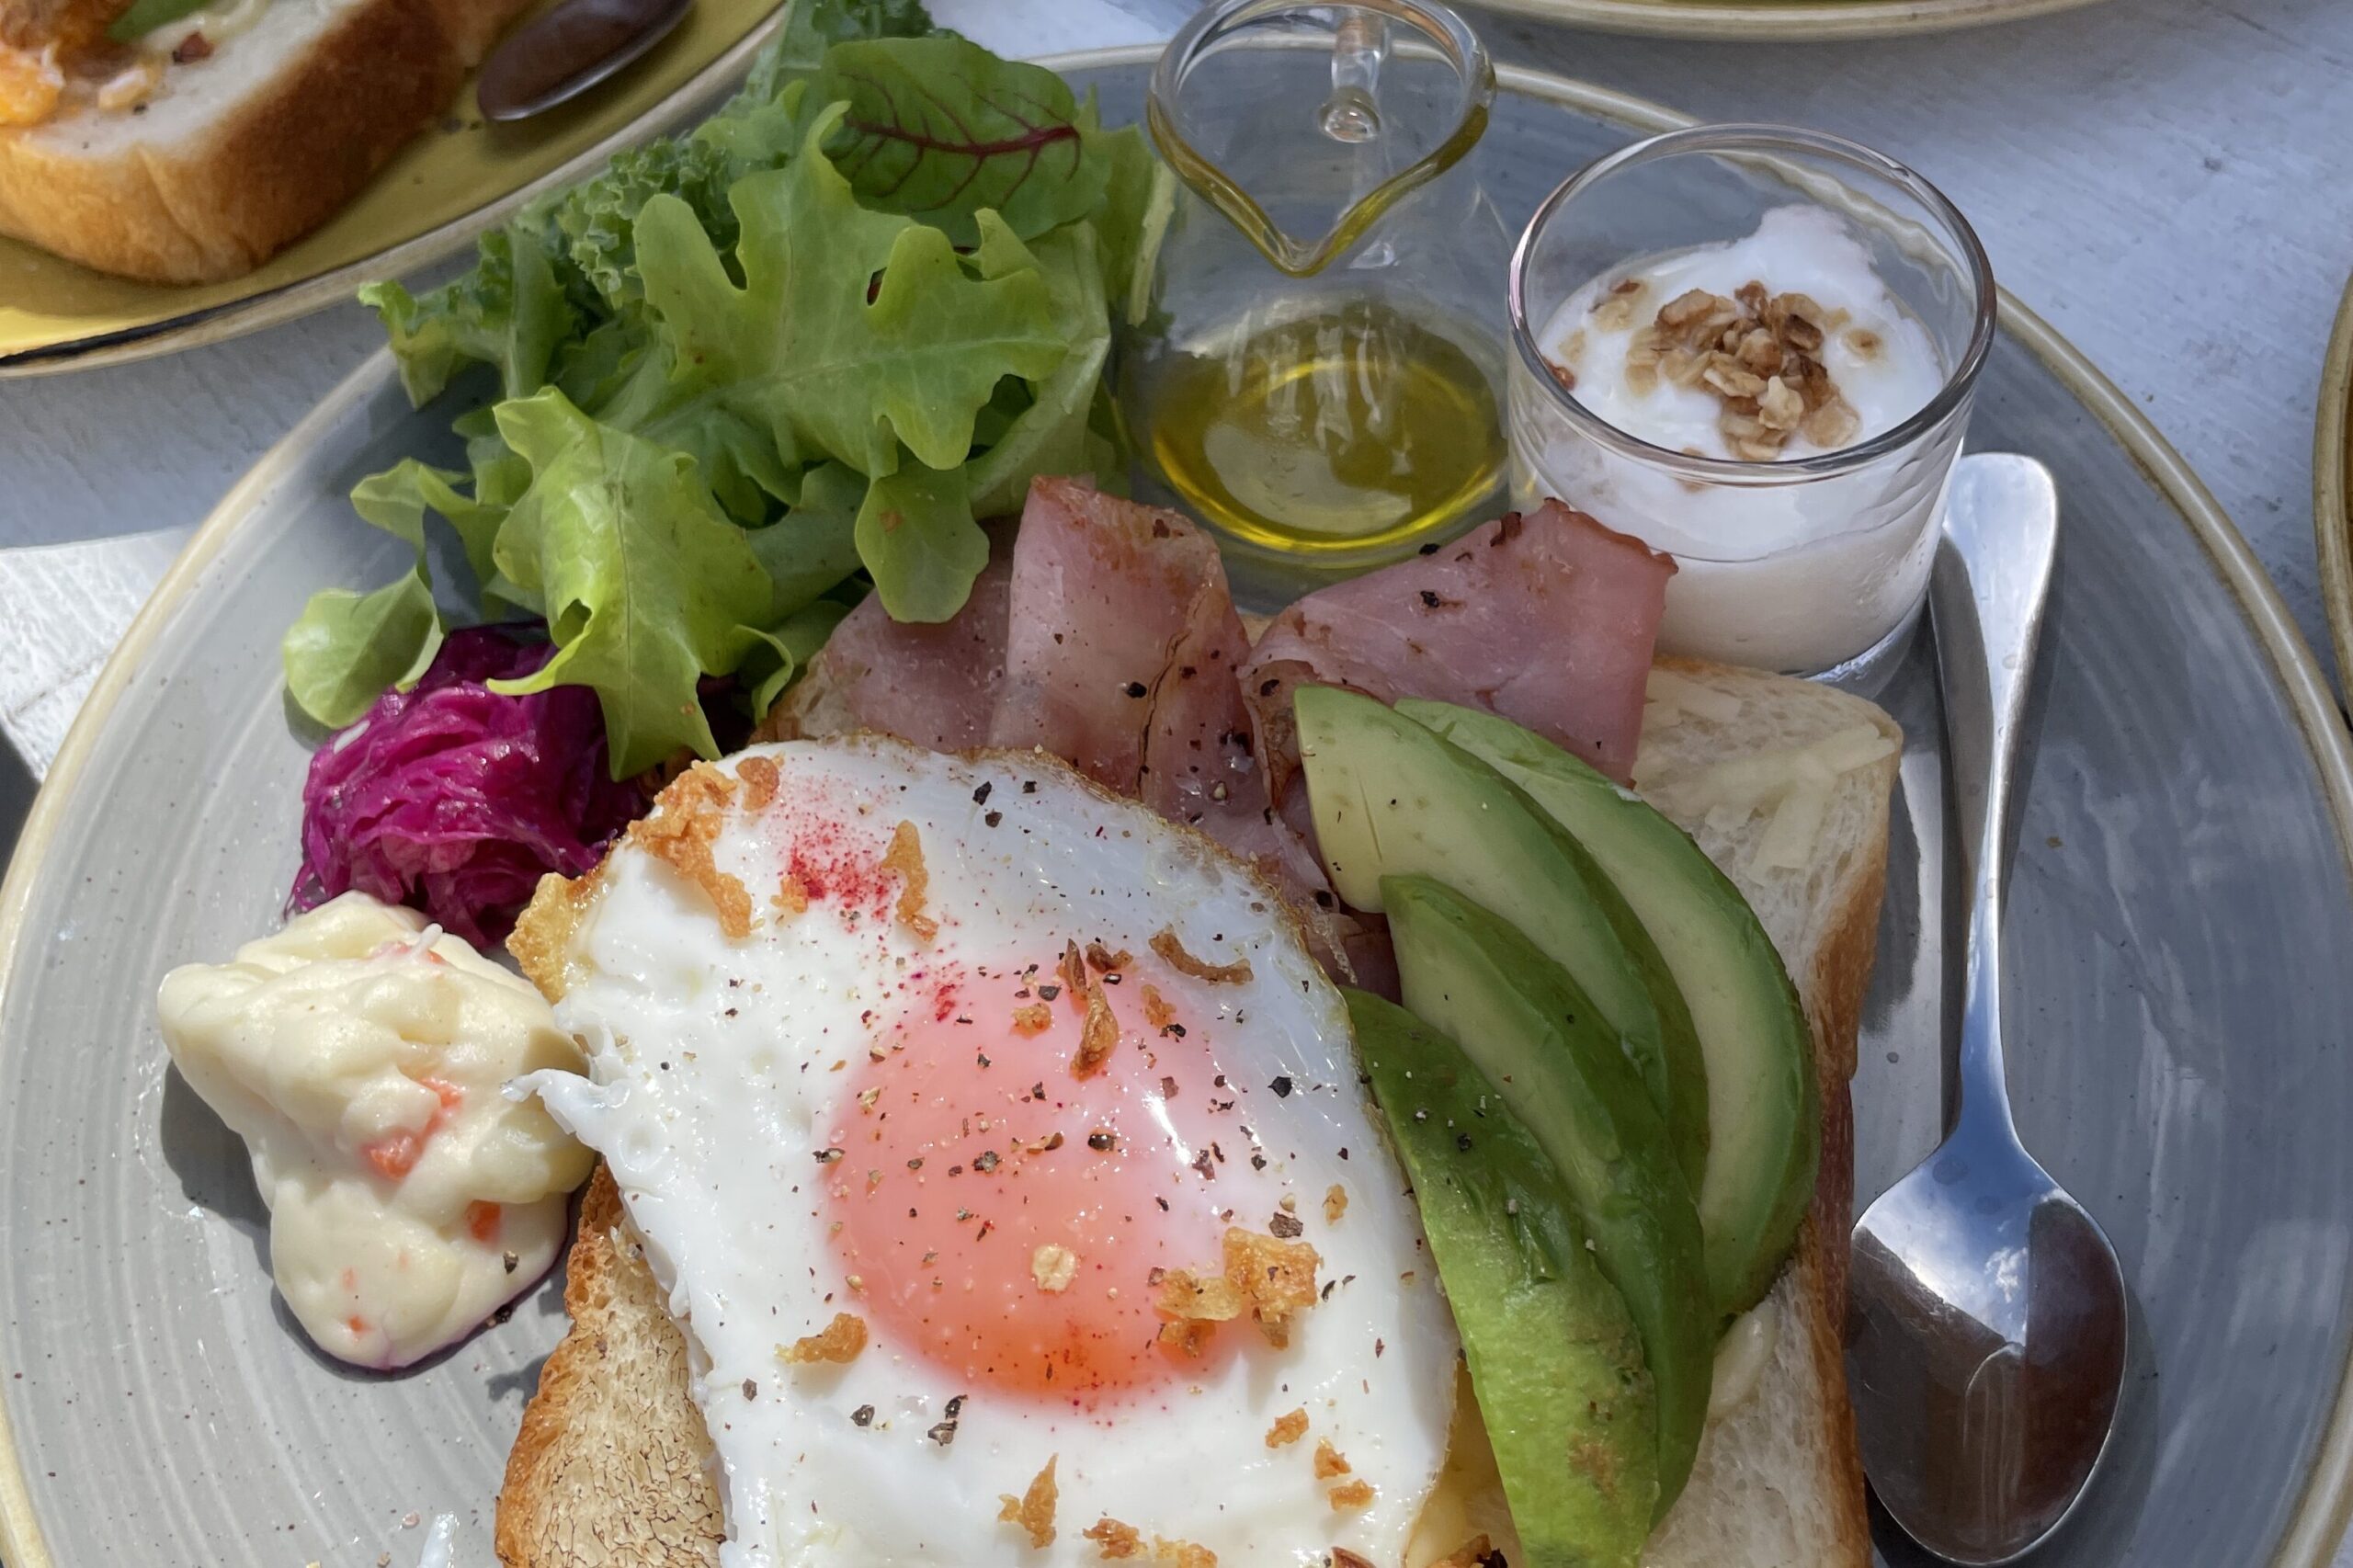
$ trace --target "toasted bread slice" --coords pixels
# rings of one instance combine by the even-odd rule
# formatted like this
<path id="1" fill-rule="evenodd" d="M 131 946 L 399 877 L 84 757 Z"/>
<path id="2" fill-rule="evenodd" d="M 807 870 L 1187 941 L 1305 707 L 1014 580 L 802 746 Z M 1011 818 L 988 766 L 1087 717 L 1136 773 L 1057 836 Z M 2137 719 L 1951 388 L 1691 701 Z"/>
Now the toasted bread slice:
<path id="1" fill-rule="evenodd" d="M 1667 660 L 1655 676 L 1636 778 L 1734 881 L 1781 950 L 1813 1023 L 1823 1104 L 1821 1173 L 1812 1215 L 1771 1297 L 1779 1319 L 1769 1358 L 1752 1393 L 1708 1430 L 1689 1484 L 1644 1554 L 1649 1568 L 1868 1568 L 1870 1548 L 1841 1348 L 1852 1171 L 1851 1078 L 1857 1033 L 1875 949 L 1895 752 L 1847 770 L 1795 809 L 1820 818 L 1801 856 L 1774 826 L 1787 798 L 1745 814 L 1722 808 L 1722 764 L 1747 760 L 1764 767 L 1867 729 L 1900 749 L 1901 732 L 1875 705 L 1817 685 L 1749 671 Z M 497 1547 L 505 1568 L 579 1568 L 627 1562 L 667 1568 L 716 1565 L 719 1510 L 708 1438 L 687 1391 L 685 1343 L 640 1256 L 613 1240 L 611 1185 L 600 1169 L 570 1263 L 574 1328 L 543 1373 L 498 1497 Z M 1521 1561 L 1481 1431 L 1465 1423 L 1410 1568 L 1416 1568 L 1483 1531 L 1515 1562 Z M 569 884 L 549 878 L 511 944 L 536 983 L 558 996 L 578 903 Z M 592 1370 L 614 1360 L 676 1369 L 671 1379 L 599 1377 Z M 791 729 L 823 731 L 824 693 L 801 692 Z"/>
<path id="2" fill-rule="evenodd" d="M 200 60 L 159 63 L 161 87 L 143 104 L 109 109 L 81 100 L 40 125 L 0 131 L 0 230 L 98 269 L 158 283 L 219 280 L 248 271 L 336 211 L 405 142 L 441 113 L 495 37 L 531 0 L 271 0 L 256 20 Z"/>
<path id="3" fill-rule="evenodd" d="M 650 1268 L 622 1231 L 622 1207 L 616 1183 L 600 1162 L 587 1189 L 568 1267 L 565 1299 L 573 1327 L 546 1362 L 509 1459 L 495 1522 L 495 1547 L 500 1562 L 587 1568 L 698 1568 L 716 1562 L 724 1526 L 708 1432 L 690 1398 L 688 1346 Z"/>

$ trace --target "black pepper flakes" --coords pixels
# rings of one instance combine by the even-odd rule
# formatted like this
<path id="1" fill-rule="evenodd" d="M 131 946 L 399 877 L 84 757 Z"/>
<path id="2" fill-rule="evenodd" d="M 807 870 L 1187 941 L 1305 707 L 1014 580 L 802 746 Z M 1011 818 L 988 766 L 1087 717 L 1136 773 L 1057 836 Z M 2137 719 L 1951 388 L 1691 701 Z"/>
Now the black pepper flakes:
<path id="1" fill-rule="evenodd" d="M 747 1377 L 742 1381 L 741 1390 L 744 1398 L 747 1401 L 755 1401 L 757 1396 L 757 1386 L 755 1380 Z"/>
<path id="2" fill-rule="evenodd" d="M 1132 699 L 1141 699 L 1148 695 L 1148 688 L 1142 682 L 1131 680 L 1123 688 L 1126 695 Z"/>
<path id="3" fill-rule="evenodd" d="M 853 1411 L 850 1418 L 854 1426 L 863 1428 L 870 1426 L 875 1417 L 876 1410 L 872 1404 L 864 1404 Z"/>
<path id="4" fill-rule="evenodd" d="M 985 1151 L 973 1161 L 975 1170 L 984 1174 L 992 1172 L 1000 1165 L 1000 1157 L 995 1150 Z"/>
<path id="5" fill-rule="evenodd" d="M 966 1395 L 960 1394 L 949 1398 L 945 1408 L 945 1418 L 928 1429 L 926 1437 L 944 1448 L 953 1444 Z"/>
<path id="6" fill-rule="evenodd" d="M 1270 1218 L 1268 1227 L 1270 1233 L 1280 1240 L 1295 1239 L 1303 1234 L 1304 1227 L 1302 1222 L 1293 1215 L 1278 1210 Z"/>
<path id="7" fill-rule="evenodd" d="M 974 804 L 985 804 L 993 790 L 993 782 L 984 780 L 975 790 L 972 797 Z"/>
<path id="8" fill-rule="evenodd" d="M 1293 1081 L 1287 1075 L 1278 1075 L 1269 1085 L 1271 1091 L 1279 1098 L 1289 1097 L 1293 1089 Z"/>
<path id="9" fill-rule="evenodd" d="M 990 828 L 999 826 L 1003 819 L 1003 814 L 1000 811 L 992 810 L 985 812 L 983 816 L 984 825 Z"/>
<path id="10" fill-rule="evenodd" d="M 1459 1132 L 1455 1141 L 1458 1151 L 1467 1153 L 1472 1150 L 1472 1140 L 1468 1131 Z"/>
<path id="11" fill-rule="evenodd" d="M 1088 1133 L 1087 1143 L 1089 1148 L 1097 1152 L 1108 1152 L 1115 1146 L 1117 1137 L 1109 1130 L 1098 1129 Z"/>
<path id="12" fill-rule="evenodd" d="M 838 1146 L 830 1146 L 815 1153 L 814 1158 L 819 1165 L 828 1165 L 840 1161 L 844 1156 L 844 1151 Z"/>

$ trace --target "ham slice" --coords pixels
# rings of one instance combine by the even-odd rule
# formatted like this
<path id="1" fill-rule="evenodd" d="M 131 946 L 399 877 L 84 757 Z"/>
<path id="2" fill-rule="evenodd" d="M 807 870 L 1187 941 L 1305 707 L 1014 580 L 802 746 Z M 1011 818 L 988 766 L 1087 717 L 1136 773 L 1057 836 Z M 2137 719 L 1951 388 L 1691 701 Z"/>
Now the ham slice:
<path id="1" fill-rule="evenodd" d="M 882 732 L 933 750 L 961 751 L 986 744 L 993 710 L 1004 683 L 1015 535 L 1009 524 L 991 528 L 991 561 L 976 579 L 964 608 L 945 623 L 925 624 L 892 620 L 878 596 L 869 595 L 835 630 L 778 717 L 790 719 L 790 727 L 764 726 L 763 734 L 793 733 L 813 736 L 863 730 Z"/>
<path id="2" fill-rule="evenodd" d="M 1106 787 L 1139 797 L 1164 814 L 1207 828 L 1235 820 L 1263 824 L 1268 801 L 1235 671 L 1249 651 L 1215 543 L 1180 514 L 1105 495 L 1078 480 L 1034 480 L 1013 553 L 1004 680 L 988 729 L 997 745 L 1037 746 L 1065 758 Z"/>
<path id="3" fill-rule="evenodd" d="M 1291 711 L 1291 688 L 1308 683 L 1345 686 L 1388 702 L 1407 695 L 1486 709 L 1540 733 L 1623 783 L 1631 777 L 1655 636 L 1674 562 L 1555 500 L 1530 515 L 1509 514 L 1435 551 L 1320 590 L 1288 608 L 1270 626 L 1242 673 L 1273 796 L 1281 800 L 1298 757 Z"/>

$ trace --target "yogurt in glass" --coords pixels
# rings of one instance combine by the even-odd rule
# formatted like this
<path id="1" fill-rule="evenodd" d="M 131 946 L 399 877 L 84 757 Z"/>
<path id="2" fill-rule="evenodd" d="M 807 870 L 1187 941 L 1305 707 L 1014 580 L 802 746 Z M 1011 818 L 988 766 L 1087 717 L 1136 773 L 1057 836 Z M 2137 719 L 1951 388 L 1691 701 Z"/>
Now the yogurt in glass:
<path id="1" fill-rule="evenodd" d="M 1522 506 L 1555 494 L 1677 559 L 1659 641 L 1664 651 L 1802 674 L 1852 675 L 1898 652 L 1923 602 L 1945 489 L 1992 324 L 1990 272 L 1964 222 L 1918 176 L 1847 142 L 1768 128 L 1724 127 L 1674 133 L 1606 159 L 1565 184 L 1540 210 L 1515 258 L 1512 308 L 1518 352 L 1510 390 L 1514 494 Z"/>

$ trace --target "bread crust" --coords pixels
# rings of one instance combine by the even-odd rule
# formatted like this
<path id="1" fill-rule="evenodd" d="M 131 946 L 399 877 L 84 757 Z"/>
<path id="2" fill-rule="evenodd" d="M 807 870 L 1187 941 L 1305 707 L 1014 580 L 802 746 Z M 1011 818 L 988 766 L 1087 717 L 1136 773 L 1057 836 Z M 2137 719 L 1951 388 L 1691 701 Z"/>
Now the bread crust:
<path id="1" fill-rule="evenodd" d="M 565 1303 L 573 1326 L 546 1361 L 509 1458 L 496 1506 L 494 1544 L 500 1564 L 512 1568 L 712 1568 L 725 1530 L 708 1434 L 690 1396 L 688 1350 L 648 1266 L 620 1238 L 624 1216 L 618 1187 L 601 1161 L 587 1187 L 567 1268 Z"/>
<path id="2" fill-rule="evenodd" d="M 40 126 L 0 131 L 0 230 L 95 268 L 150 282 L 177 284 L 215 281 L 246 273 L 339 210 L 395 153 L 442 111 L 495 37 L 531 0 L 358 0 L 338 15 L 322 36 L 235 97 L 221 103 L 198 135 L 166 148 L 144 141 L 95 150 L 89 141 L 98 120 L 128 112 L 83 109 Z M 169 68 L 178 91 L 200 92 L 208 62 Z M 258 40 L 248 34 L 225 44 L 217 61 Z"/>

